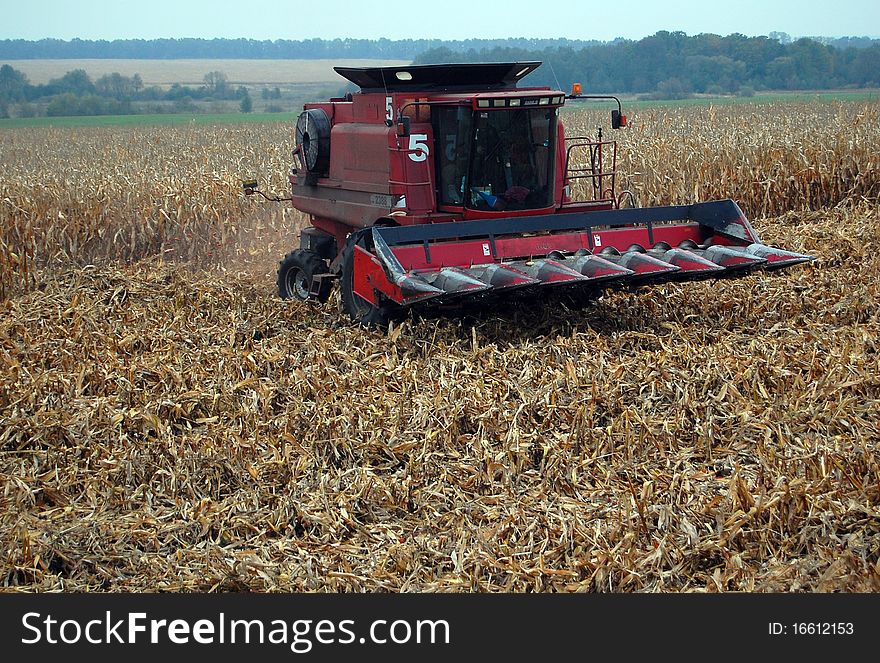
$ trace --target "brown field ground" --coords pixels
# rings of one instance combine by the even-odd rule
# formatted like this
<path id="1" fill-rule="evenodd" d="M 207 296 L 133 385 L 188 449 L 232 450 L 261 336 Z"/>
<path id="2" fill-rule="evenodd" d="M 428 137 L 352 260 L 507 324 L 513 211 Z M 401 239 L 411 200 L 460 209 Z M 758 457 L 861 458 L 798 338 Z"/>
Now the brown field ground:
<path id="1" fill-rule="evenodd" d="M 149 128 L 23 129 L 0 131 L 0 310 L 0 584 L 7 591 L 209 591 L 880 592 L 880 312 L 879 107 L 875 103 L 638 110 L 621 138 L 623 183 L 646 205 L 731 197 L 738 201 L 766 242 L 819 257 L 809 265 L 732 280 L 665 285 L 609 294 L 583 312 L 553 301 L 487 312 L 477 317 L 409 320 L 385 334 L 352 326 L 333 300 L 323 307 L 278 300 L 273 268 L 297 239 L 298 213 L 239 195 L 239 177 L 262 173 L 268 190 L 283 191 L 292 137 L 290 125 Z M 596 117 L 572 110 L 564 116 L 570 127 L 594 128 Z"/>

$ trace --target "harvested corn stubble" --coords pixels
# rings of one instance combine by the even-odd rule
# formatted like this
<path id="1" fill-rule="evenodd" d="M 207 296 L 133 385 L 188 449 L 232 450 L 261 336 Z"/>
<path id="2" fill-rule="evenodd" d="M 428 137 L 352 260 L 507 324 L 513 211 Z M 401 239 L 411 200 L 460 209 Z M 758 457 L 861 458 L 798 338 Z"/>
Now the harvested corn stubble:
<path id="1" fill-rule="evenodd" d="M 240 171 L 273 173 L 268 189 L 282 191 L 290 126 L 0 131 L 6 172 L 2 193 L 4 297 L 0 302 L 0 530 L 6 591 L 387 591 L 500 592 L 879 591 L 880 541 L 880 337 L 880 213 L 876 202 L 877 105 L 791 106 L 794 120 L 753 106 L 636 112 L 622 147 L 632 169 L 628 187 L 642 187 L 642 205 L 718 196 L 737 198 L 765 241 L 820 257 L 810 265 L 728 281 L 668 284 L 606 295 L 585 310 L 571 311 L 561 302 L 533 302 L 470 316 L 407 320 L 386 335 L 350 325 L 333 298 L 326 306 L 277 299 L 273 272 L 279 256 L 296 243 L 298 215 L 237 197 Z M 834 114 L 865 120 L 843 127 Z"/>

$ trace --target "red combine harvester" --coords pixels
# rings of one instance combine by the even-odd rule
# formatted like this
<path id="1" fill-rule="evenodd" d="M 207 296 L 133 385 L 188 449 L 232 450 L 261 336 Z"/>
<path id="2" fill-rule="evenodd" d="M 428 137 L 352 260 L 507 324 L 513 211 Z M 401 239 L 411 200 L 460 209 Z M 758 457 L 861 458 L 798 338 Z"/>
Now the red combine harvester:
<path id="1" fill-rule="evenodd" d="M 343 306 L 355 322 L 381 325 L 412 308 L 443 306 L 551 286 L 591 295 L 612 284 L 641 285 L 663 281 L 741 275 L 757 267 L 778 268 L 809 261 L 812 257 L 765 246 L 736 203 L 730 199 L 684 205 L 640 208 L 621 206 L 633 196 L 615 191 L 617 143 L 601 138 L 567 137 L 558 112 L 568 98 L 617 100 L 611 115 L 611 128 L 626 126 L 617 98 L 581 94 L 576 84 L 571 95 L 545 87 L 517 87 L 517 83 L 542 63 L 532 62 L 366 68 L 335 68 L 336 72 L 360 87 L 360 92 L 323 102 L 306 104 L 296 124 L 296 165 L 290 174 L 292 205 L 310 216 L 311 226 L 301 233 L 300 248 L 289 253 L 279 265 L 278 284 L 280 297 L 326 301 L 338 278 Z M 579 181 L 592 196 L 587 200 L 573 200 L 574 185 Z M 256 182 L 247 182 L 245 193 L 256 193 Z"/>

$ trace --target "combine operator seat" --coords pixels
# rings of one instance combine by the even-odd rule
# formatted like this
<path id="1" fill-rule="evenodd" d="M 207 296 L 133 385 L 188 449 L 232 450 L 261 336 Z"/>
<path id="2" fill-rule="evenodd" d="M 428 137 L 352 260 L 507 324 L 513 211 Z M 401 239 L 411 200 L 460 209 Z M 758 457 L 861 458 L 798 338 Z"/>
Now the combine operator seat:
<path id="1" fill-rule="evenodd" d="M 477 112 L 474 117 L 474 125 L 469 184 L 469 195 L 465 196 L 464 205 L 474 209 L 495 211 L 514 210 L 543 209 L 553 206 L 552 191 L 552 136 L 557 116 L 545 110 L 518 108 L 500 112 Z M 441 186 L 449 186 L 446 182 L 441 182 Z"/>

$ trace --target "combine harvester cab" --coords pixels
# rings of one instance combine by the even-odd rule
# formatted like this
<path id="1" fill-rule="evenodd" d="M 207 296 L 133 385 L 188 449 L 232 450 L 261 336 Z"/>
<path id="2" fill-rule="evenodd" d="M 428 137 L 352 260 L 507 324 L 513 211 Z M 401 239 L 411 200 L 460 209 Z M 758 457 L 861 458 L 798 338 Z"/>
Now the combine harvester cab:
<path id="1" fill-rule="evenodd" d="M 355 322 L 380 325 L 414 307 L 438 307 L 549 287 L 591 294 L 611 285 L 639 286 L 666 281 L 739 276 L 757 268 L 782 268 L 814 259 L 765 245 L 732 199 L 648 208 L 621 207 L 632 195 L 616 192 L 617 143 L 598 137 L 567 137 L 558 112 L 567 99 L 610 99 L 618 102 L 610 121 L 614 130 L 627 124 L 616 97 L 584 96 L 576 84 L 571 95 L 544 87 L 518 87 L 518 81 L 541 65 L 535 62 L 367 68 L 336 68 L 337 72 L 360 87 L 360 92 L 305 106 L 296 124 L 296 165 L 290 176 L 293 206 L 310 216 L 311 226 L 301 233 L 300 248 L 286 255 L 278 270 L 279 295 L 284 298 L 327 300 L 335 281 L 340 281 L 342 305 Z M 573 200 L 577 186 L 588 191 L 587 200 Z"/>

